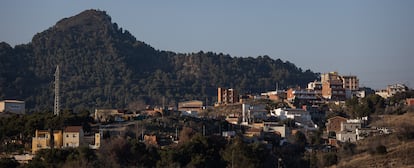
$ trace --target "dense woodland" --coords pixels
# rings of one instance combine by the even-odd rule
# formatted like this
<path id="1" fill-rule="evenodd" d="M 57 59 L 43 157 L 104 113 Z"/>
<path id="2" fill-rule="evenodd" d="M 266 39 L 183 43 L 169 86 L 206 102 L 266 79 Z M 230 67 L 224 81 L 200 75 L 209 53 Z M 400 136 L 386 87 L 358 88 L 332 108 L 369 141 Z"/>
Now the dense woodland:
<path id="1" fill-rule="evenodd" d="M 237 89 L 242 93 L 252 93 L 274 89 L 277 82 L 280 87 L 297 86 L 303 86 L 307 83 L 316 79 L 318 75 L 309 70 L 303 70 L 289 62 L 278 59 L 273 59 L 268 56 L 248 57 L 232 57 L 227 54 L 198 51 L 200 52 L 186 54 L 156 50 L 143 42 L 139 41 L 126 30 L 118 27 L 104 11 L 88 10 L 75 16 L 59 20 L 57 24 L 42 32 L 35 35 L 30 43 L 15 46 L 14 48 L 4 42 L 0 43 L 0 99 L 14 99 L 25 100 L 27 108 L 31 111 L 51 110 L 53 106 L 54 73 L 57 65 L 60 65 L 61 83 L 60 87 L 62 108 L 76 110 L 100 108 L 125 108 L 131 103 L 138 101 L 154 104 L 164 103 L 173 105 L 182 100 L 199 99 L 211 104 L 216 100 L 216 87 L 231 87 Z"/>

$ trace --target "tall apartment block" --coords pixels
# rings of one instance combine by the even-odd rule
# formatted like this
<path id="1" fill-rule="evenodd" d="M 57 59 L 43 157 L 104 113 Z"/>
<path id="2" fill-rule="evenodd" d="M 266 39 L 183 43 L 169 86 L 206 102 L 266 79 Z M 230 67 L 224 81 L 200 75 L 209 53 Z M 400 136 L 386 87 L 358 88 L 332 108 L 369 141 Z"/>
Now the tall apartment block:
<path id="1" fill-rule="evenodd" d="M 354 91 L 359 90 L 359 79 L 355 76 L 341 76 L 343 84 L 343 88 L 344 88 L 348 90 Z"/>
<path id="2" fill-rule="evenodd" d="M 336 100 L 345 100 L 346 98 L 345 88 L 343 86 L 343 81 L 341 76 L 336 72 L 329 72 L 331 73 L 326 73 L 321 75 L 322 91 L 322 96 L 327 99 Z"/>
<path id="3" fill-rule="evenodd" d="M 231 88 L 230 89 L 222 88 L 218 88 L 218 104 L 231 104 L 238 103 L 239 101 L 239 96 L 236 90 Z"/>

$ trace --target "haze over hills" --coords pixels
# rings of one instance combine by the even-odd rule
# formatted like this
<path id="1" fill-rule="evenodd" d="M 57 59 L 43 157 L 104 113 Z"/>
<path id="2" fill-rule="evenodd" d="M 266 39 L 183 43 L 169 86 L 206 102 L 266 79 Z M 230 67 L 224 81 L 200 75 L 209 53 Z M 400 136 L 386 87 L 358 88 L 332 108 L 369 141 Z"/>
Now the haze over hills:
<path id="1" fill-rule="evenodd" d="M 205 52 L 201 51 L 187 54 L 156 50 L 143 42 L 139 41 L 126 30 L 111 22 L 111 18 L 104 11 L 86 10 L 78 15 L 60 20 L 57 24 L 34 36 L 31 43 L 17 46 L 13 48 L 5 42 L 0 43 L 0 87 L 0 99 L 20 99 L 26 101 L 27 108 L 34 110 L 51 110 L 53 106 L 53 85 L 55 66 L 60 65 L 61 81 L 62 108 L 74 109 L 113 108 L 126 108 L 129 103 L 142 100 L 148 103 L 162 104 L 160 103 L 173 104 L 182 100 L 199 99 L 211 104 L 215 101 L 216 87 L 233 87 L 243 93 L 265 91 L 275 89 L 276 82 L 280 87 L 295 86 L 305 86 L 308 82 L 316 79 L 319 75 L 309 70 L 303 70 L 292 63 L 278 59 L 274 60 L 267 56 L 250 57 L 246 58 L 234 57 L 220 53 Z"/>

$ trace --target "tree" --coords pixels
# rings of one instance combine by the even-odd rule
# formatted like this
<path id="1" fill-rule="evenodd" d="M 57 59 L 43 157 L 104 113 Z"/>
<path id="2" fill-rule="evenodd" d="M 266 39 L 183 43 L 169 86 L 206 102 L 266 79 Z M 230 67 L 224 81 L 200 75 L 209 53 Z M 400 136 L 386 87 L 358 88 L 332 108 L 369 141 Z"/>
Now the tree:
<path id="1" fill-rule="evenodd" d="M 19 164 L 15 159 L 11 158 L 0 158 L 0 168 L 15 168 L 19 166 Z"/>

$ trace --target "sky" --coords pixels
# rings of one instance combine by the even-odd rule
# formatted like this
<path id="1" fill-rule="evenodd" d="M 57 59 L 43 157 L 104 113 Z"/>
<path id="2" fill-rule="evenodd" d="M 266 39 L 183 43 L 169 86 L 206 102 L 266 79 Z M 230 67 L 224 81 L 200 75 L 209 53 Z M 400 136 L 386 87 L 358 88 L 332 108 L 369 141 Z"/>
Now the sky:
<path id="1" fill-rule="evenodd" d="M 309 69 L 315 72 L 325 73 L 335 71 L 342 75 L 357 75 L 360 81 L 360 85 L 377 89 L 385 88 L 388 84 L 401 83 L 414 88 L 414 0 L 348 0 L 344 1 L 320 0 L 265 0 L 261 1 L 241 0 L 211 0 L 207 1 L 187 0 L 160 0 L 150 1 L 130 0 L 120 1 L 98 0 L 75 0 L 71 1 L 55 0 L 39 0 L 33 1 L 11 0 L 2 0 L 0 4 L 0 41 L 8 42 L 11 46 L 29 43 L 34 35 L 47 29 L 63 18 L 72 16 L 88 9 L 97 9 L 106 11 L 117 25 L 128 31 L 140 41 L 144 42 L 157 49 L 185 53 L 197 52 L 201 50 L 227 54 L 236 57 L 254 57 L 267 55 L 273 58 L 293 63 L 304 70 Z"/>

